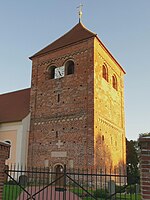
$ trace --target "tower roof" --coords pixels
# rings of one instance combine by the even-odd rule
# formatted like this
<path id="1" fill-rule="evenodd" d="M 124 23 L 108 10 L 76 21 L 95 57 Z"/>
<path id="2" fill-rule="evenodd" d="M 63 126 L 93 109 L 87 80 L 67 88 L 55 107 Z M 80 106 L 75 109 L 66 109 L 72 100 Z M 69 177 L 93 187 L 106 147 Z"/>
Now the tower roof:
<path id="1" fill-rule="evenodd" d="M 74 44 L 93 37 L 96 37 L 99 42 L 104 50 L 108 53 L 111 58 L 116 62 L 124 73 L 126 72 L 124 70 L 118 62 L 113 56 L 110 52 L 105 46 L 99 38 L 96 33 L 94 33 L 89 30 L 80 22 L 79 23 L 72 28 L 72 29 L 62 36 L 56 40 L 52 43 L 47 46 L 29 58 L 31 59 L 35 57 L 40 56 L 44 54 L 48 53 L 67 46 L 73 44 Z"/>
<path id="2" fill-rule="evenodd" d="M 32 56 L 29 58 L 32 59 L 34 57 L 47 53 L 51 51 L 53 51 L 60 48 L 67 46 L 74 43 L 79 42 L 86 39 L 96 36 L 96 34 L 90 31 L 86 28 L 85 27 L 80 21 L 76 26 L 74 26 L 71 30 L 55 41 L 49 45 Z"/>

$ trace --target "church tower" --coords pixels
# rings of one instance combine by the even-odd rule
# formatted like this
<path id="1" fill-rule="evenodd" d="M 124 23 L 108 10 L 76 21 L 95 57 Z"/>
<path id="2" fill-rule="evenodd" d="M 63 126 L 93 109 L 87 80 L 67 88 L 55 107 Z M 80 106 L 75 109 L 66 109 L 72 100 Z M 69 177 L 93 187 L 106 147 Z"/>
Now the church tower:
<path id="1" fill-rule="evenodd" d="M 59 165 L 63 167 L 65 164 L 68 168 L 99 167 L 107 166 L 113 168 L 123 167 L 126 161 L 124 114 L 124 70 L 106 48 L 96 34 L 85 28 L 83 24 L 80 22 L 75 26 L 71 30 L 55 41 L 31 57 L 32 63 L 32 73 L 31 96 L 30 106 L 31 108 L 31 124 L 29 138 L 29 147 L 28 164 L 39 167 L 50 166 L 54 168 Z"/>

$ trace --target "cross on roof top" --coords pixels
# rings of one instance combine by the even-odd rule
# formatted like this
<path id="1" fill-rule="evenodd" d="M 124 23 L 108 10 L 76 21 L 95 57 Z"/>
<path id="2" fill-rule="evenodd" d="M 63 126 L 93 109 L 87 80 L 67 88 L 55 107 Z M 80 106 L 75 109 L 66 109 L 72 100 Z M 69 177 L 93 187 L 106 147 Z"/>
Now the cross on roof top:
<path id="1" fill-rule="evenodd" d="M 81 4 L 77 7 L 79 16 L 79 23 L 81 21 L 82 15 L 82 9 L 83 5 Z"/>

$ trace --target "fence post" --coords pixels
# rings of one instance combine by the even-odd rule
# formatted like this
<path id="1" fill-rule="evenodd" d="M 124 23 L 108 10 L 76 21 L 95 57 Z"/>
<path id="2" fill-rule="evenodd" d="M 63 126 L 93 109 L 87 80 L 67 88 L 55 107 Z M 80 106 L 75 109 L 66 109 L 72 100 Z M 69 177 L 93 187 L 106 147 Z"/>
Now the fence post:
<path id="1" fill-rule="evenodd" d="M 0 142 L 0 200 L 2 200 L 2 196 L 4 181 L 5 173 L 4 175 L 5 165 L 5 160 L 9 158 L 10 146 L 10 145 Z"/>
<path id="2" fill-rule="evenodd" d="M 148 136 L 144 136 L 139 138 L 140 150 L 141 148 L 140 153 L 140 169 L 141 185 L 141 200 L 150 200 L 150 135 Z"/>
<path id="3" fill-rule="evenodd" d="M 64 165 L 64 182 L 63 195 L 63 200 L 66 200 L 66 165 Z"/>

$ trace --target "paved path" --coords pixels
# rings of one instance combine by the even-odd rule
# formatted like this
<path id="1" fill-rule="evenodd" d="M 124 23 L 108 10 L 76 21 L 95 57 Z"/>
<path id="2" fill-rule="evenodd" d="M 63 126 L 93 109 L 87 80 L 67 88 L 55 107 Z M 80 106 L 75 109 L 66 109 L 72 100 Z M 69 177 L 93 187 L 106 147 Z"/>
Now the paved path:
<path id="1" fill-rule="evenodd" d="M 68 191 L 67 189 L 65 193 L 64 191 L 59 191 L 55 190 L 55 187 L 50 187 L 49 185 L 49 187 L 43 190 L 32 198 L 30 198 L 30 197 L 26 192 L 22 192 L 21 195 L 16 199 L 19 200 L 81 200 L 78 196 L 73 193 Z M 28 194 L 32 194 L 31 196 L 38 192 L 38 191 L 42 189 L 42 186 L 41 188 L 36 186 L 37 187 L 31 186 L 33 187 L 28 187 L 26 190 L 30 193 Z"/>

